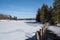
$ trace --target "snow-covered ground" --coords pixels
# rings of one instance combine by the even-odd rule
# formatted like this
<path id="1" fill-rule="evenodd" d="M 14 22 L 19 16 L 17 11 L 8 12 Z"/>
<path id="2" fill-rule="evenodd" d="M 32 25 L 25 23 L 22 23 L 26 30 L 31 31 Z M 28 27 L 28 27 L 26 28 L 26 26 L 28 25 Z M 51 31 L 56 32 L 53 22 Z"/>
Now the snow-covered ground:
<path id="1" fill-rule="evenodd" d="M 48 30 L 50 30 L 55 34 L 60 37 L 60 27 L 58 26 L 49 26 Z"/>
<path id="2" fill-rule="evenodd" d="M 41 30 L 42 24 L 34 23 L 36 24 L 32 23 L 27 23 L 30 22 L 34 22 L 32 21 L 28 21 L 24 20 L 26 21 L 22 20 L 24 21 L 20 21 L 8 20 L 0 20 L 0 40 L 24 40 L 30 38 L 35 35 L 36 31 L 38 31 L 40 28 Z"/>

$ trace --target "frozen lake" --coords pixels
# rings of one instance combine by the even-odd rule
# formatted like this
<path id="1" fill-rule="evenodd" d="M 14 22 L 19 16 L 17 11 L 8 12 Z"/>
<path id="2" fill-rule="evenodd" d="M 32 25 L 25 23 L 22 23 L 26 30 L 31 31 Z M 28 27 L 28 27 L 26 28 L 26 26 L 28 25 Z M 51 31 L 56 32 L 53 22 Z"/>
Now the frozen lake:
<path id="1" fill-rule="evenodd" d="M 36 38 L 35 33 L 40 30 L 43 26 L 43 24 L 37 23 L 36 24 L 35 20 L 17 20 L 19 21 L 15 20 L 0 20 L 0 40 L 25 40 L 29 39 L 33 40 Z M 58 26 L 49 26 L 48 30 L 50 30 L 54 33 L 58 35 L 56 36 L 60 36 L 60 27 Z M 35 37 L 34 38 L 34 36 L 35 36 Z M 32 38 L 33 38 L 34 39 L 32 39 Z"/>
<path id="2" fill-rule="evenodd" d="M 40 28 L 41 30 L 42 24 L 37 23 L 36 24 L 34 20 L 29 20 L 31 21 L 27 20 L 29 21 L 24 20 L 22 21 L 23 20 L 19 21 L 10 20 L 12 21 L 8 20 L 0 20 L 0 40 L 25 40 L 29 38 L 30 38 L 35 35 L 36 31 L 37 32 Z"/>

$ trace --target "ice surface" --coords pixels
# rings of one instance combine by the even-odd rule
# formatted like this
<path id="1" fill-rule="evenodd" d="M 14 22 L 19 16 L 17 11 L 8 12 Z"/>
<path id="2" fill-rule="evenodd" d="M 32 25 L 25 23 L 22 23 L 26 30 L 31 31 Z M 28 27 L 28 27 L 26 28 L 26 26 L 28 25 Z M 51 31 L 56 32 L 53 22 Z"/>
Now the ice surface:
<path id="1" fill-rule="evenodd" d="M 30 37 L 30 38 L 35 35 L 35 32 L 39 30 L 40 28 L 41 30 L 42 24 L 38 25 L 39 24 L 30 24 L 26 23 L 27 21 L 20 21 L 8 20 L 0 20 L 0 40 L 24 40 Z M 29 22 L 30 21 L 28 21 L 28 22 Z M 31 27 L 31 25 L 32 25 L 32 26 Z"/>

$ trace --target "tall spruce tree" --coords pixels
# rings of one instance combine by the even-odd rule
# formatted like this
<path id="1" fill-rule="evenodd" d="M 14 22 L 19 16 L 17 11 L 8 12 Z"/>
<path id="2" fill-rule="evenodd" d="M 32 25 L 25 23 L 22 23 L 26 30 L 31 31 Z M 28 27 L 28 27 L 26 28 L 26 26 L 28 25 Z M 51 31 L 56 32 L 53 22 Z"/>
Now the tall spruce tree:
<path id="1" fill-rule="evenodd" d="M 42 21 L 43 22 L 47 21 L 47 14 L 48 6 L 44 4 L 43 5 L 41 9 L 42 10 L 42 14 L 41 12 L 43 18 Z"/>
<path id="2" fill-rule="evenodd" d="M 54 7 L 55 19 L 54 19 L 56 23 L 60 23 L 60 0 L 54 0 L 54 6 L 53 4 Z"/>
<path id="3" fill-rule="evenodd" d="M 40 22 L 40 7 L 37 12 L 36 19 L 37 22 Z"/>
<path id="4" fill-rule="evenodd" d="M 44 22 L 45 22 L 45 20 L 49 19 L 47 18 L 48 16 L 47 17 L 48 11 L 48 6 L 44 4 L 43 5 L 40 9 L 39 8 L 37 14 L 36 19 L 39 23 L 39 21 Z"/>

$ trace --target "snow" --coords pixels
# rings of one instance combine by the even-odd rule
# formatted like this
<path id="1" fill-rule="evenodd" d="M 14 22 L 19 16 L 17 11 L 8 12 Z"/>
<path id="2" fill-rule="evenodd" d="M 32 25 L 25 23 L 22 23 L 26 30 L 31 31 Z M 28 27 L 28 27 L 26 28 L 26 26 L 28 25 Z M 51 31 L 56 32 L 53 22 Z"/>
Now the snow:
<path id="1" fill-rule="evenodd" d="M 48 30 L 50 30 L 55 34 L 60 37 L 60 27 L 58 26 L 49 26 Z"/>
<path id="2" fill-rule="evenodd" d="M 60 24 L 58 24 L 56 25 L 60 27 Z"/>
<path id="3" fill-rule="evenodd" d="M 43 24 L 34 23 L 36 24 L 32 23 L 27 23 L 25 22 L 30 22 L 25 20 L 21 21 L 20 19 L 20 21 L 8 20 L 0 20 L 0 40 L 24 40 L 29 38 L 30 36 L 30 38 L 35 35 L 35 33 L 41 29 L 42 25 Z M 33 22 L 32 20 L 31 22 Z"/>
<path id="4" fill-rule="evenodd" d="M 35 34 L 36 32 L 40 30 L 43 26 L 43 24 L 37 23 L 35 23 L 35 20 L 30 20 L 32 21 L 28 20 L 18 20 L 20 21 L 14 20 L 0 20 L 0 40 L 25 40 L 29 38 L 32 38 Z M 49 25 L 48 30 L 50 30 L 54 33 L 58 35 L 56 36 L 60 36 L 60 25 L 59 27 L 60 24 L 56 25 L 58 26 L 50 26 Z"/>

